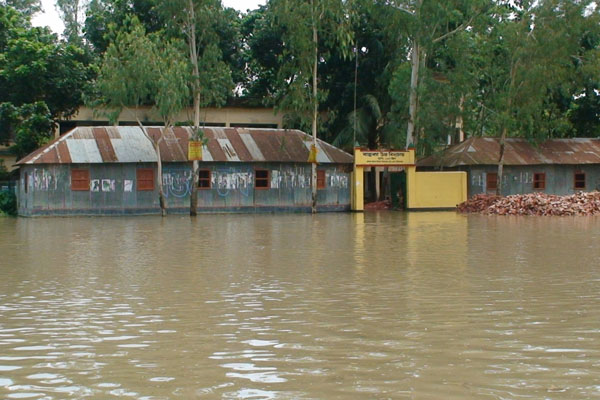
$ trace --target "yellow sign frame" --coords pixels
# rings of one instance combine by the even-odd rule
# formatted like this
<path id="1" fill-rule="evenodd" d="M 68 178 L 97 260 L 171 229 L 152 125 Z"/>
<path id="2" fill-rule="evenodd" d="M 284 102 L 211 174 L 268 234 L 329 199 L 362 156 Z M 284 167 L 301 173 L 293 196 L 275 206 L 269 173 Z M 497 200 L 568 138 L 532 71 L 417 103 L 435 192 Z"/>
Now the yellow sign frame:
<path id="1" fill-rule="evenodd" d="M 202 161 L 202 157 L 203 143 L 200 141 L 189 141 L 188 146 L 188 160 L 193 161 Z"/>
<path id="2" fill-rule="evenodd" d="M 414 150 L 409 150 L 404 151 L 398 150 L 391 150 L 387 151 L 379 150 L 364 150 L 359 148 L 355 148 L 354 159 L 356 167 L 375 167 L 398 166 L 415 166 Z"/>

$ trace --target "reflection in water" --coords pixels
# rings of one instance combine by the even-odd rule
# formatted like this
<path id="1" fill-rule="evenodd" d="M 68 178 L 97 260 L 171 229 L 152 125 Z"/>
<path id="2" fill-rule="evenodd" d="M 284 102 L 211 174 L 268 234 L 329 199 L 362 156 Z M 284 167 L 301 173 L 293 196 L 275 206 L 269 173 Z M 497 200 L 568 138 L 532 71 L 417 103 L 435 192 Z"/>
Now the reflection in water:
<path id="1" fill-rule="evenodd" d="M 407 398 L 430 399 L 498 398 L 563 399 L 600 397 L 598 370 L 600 366 L 600 258 L 598 218 L 526 218 L 466 216 L 449 213 L 384 213 L 299 215 L 215 215 L 198 217 L 116 218 L 0 219 L 0 397 L 53 399 L 129 397 L 143 399 L 197 398 L 251 399 L 352 398 Z"/>

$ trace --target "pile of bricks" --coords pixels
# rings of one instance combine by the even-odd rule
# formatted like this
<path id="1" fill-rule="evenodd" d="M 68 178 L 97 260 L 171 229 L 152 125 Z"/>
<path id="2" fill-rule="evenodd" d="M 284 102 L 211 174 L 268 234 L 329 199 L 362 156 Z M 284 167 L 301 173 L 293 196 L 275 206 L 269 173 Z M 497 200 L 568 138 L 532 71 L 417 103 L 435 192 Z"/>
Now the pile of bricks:
<path id="1" fill-rule="evenodd" d="M 488 215 L 514 215 L 567 216 L 587 216 L 600 215 L 600 192 L 579 192 L 575 194 L 563 196 L 534 193 L 522 195 L 512 195 L 504 197 L 492 195 L 477 195 L 465 202 L 458 205 L 458 211 L 464 213 L 480 213 Z"/>

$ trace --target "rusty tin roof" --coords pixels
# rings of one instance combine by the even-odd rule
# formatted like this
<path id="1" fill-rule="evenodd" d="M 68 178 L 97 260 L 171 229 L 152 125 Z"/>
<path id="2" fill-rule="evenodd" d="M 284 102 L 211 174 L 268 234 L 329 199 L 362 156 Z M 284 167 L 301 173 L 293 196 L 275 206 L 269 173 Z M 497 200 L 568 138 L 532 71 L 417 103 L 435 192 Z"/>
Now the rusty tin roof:
<path id="1" fill-rule="evenodd" d="M 152 143 L 143 133 L 139 127 L 129 126 L 111 126 L 109 127 L 78 127 L 20 160 L 16 165 L 31 164 L 104 163 L 156 162 L 157 158 Z M 202 128 L 209 141 L 203 148 L 203 161 L 208 162 L 307 162 L 312 141 L 312 137 L 298 130 L 235 128 Z M 193 128 L 187 127 L 176 127 L 163 133 L 165 140 L 161 141 L 160 148 L 162 162 L 187 162 L 188 141 Z M 323 141 L 318 140 L 318 163 L 353 164 L 353 156 Z M 163 131 L 163 127 L 147 127 L 148 134 L 154 139 L 158 139 Z"/>
<path id="2" fill-rule="evenodd" d="M 584 138 L 560 139 L 551 139 L 535 145 L 522 138 L 506 138 L 504 164 L 509 165 L 574 164 L 600 164 L 600 139 Z M 499 138 L 481 137 L 472 137 L 463 142 L 448 148 L 441 152 L 417 161 L 417 166 L 428 167 L 451 167 L 473 165 L 493 165 L 498 163 L 500 147 Z"/>

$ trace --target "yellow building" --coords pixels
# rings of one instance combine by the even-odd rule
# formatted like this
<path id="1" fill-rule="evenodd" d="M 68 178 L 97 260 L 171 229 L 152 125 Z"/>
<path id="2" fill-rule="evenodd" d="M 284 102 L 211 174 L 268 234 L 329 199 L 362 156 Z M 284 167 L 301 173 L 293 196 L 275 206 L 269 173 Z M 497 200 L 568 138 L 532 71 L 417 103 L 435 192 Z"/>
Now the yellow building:
<path id="1" fill-rule="evenodd" d="M 453 209 L 460 203 L 467 200 L 467 184 L 465 172 L 416 172 L 415 154 L 413 149 L 401 151 L 395 150 L 386 151 L 378 150 L 367 150 L 356 147 L 354 157 L 354 165 L 351 206 L 354 211 L 364 211 L 364 184 L 365 168 L 386 168 L 395 174 L 402 174 L 398 191 L 405 200 L 404 207 L 409 210 Z"/>
<path id="2" fill-rule="evenodd" d="M 260 128 L 283 128 L 283 115 L 270 108 L 234 107 L 224 107 L 222 108 L 205 108 L 201 110 L 201 125 L 209 127 L 237 127 Z M 59 127 L 56 132 L 56 137 L 78 126 L 108 126 L 108 118 L 103 112 L 86 107 L 81 107 L 75 115 L 67 120 L 59 121 Z M 164 123 L 151 107 L 145 107 L 138 110 L 138 117 L 143 124 L 158 126 Z M 137 125 L 136 116 L 131 110 L 127 109 L 120 114 L 117 121 L 117 125 Z M 194 117 L 192 108 L 186 108 L 175 117 L 175 122 L 192 122 Z"/>

